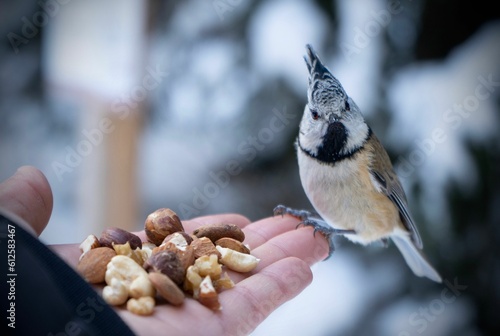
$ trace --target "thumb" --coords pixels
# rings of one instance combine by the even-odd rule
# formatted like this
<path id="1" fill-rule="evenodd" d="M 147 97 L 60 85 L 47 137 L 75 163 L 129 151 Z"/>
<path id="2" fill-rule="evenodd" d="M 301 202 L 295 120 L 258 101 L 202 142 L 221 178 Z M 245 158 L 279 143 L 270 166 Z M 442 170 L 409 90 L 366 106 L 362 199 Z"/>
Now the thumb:
<path id="1" fill-rule="evenodd" d="M 23 166 L 17 170 L 15 174 L 0 184 L 0 209 L 8 214 L 12 214 L 24 220 L 35 232 L 37 236 L 41 234 L 48 222 L 52 211 L 53 203 L 53 198 L 50 186 L 46 178 L 42 172 L 36 168 L 29 166 Z"/>

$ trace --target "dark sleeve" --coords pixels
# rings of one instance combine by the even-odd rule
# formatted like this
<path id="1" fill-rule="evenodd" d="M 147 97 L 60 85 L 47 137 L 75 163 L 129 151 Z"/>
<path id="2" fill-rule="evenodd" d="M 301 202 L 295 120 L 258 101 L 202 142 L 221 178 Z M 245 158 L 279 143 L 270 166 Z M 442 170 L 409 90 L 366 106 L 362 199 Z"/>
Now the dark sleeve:
<path id="1" fill-rule="evenodd" d="M 0 261 L 1 295 L 2 307 L 1 330 L 7 330 L 7 335 L 46 335 L 50 336 L 75 335 L 134 335 L 128 327 L 110 306 L 106 304 L 93 288 L 86 282 L 67 264 L 41 242 L 12 221 L 0 214 Z"/>

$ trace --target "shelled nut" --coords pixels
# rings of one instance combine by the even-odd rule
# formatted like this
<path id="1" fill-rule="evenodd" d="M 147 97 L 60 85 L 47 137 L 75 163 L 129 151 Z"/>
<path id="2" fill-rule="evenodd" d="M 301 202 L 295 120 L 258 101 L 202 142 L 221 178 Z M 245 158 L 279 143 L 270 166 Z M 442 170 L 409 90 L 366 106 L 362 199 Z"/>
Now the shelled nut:
<path id="1" fill-rule="evenodd" d="M 154 310 L 155 302 L 154 298 L 150 297 L 141 297 L 137 299 L 133 298 L 132 298 L 127 301 L 127 306 L 126 304 L 127 310 L 128 310 L 133 313 L 139 315 L 144 315 L 144 316 L 153 314 Z"/>
<path id="2" fill-rule="evenodd" d="M 201 277 L 209 276 L 213 280 L 219 279 L 222 272 L 222 265 L 218 263 L 218 257 L 215 255 L 211 255 L 209 256 L 203 256 L 195 260 L 194 266 Z"/>
<path id="3" fill-rule="evenodd" d="M 174 211 L 166 208 L 162 208 L 155 211 L 148 216 L 145 222 L 145 232 L 147 236 L 148 240 L 156 245 L 160 245 L 163 241 L 165 237 L 175 232 L 184 231 L 182 224 L 179 218 Z"/>
<path id="4" fill-rule="evenodd" d="M 221 310 L 218 293 L 235 286 L 225 269 L 248 273 L 258 265 L 259 259 L 252 255 L 248 246 L 243 244 L 245 236 L 242 230 L 234 224 L 221 223 L 201 226 L 190 234 L 186 233 L 178 216 L 171 209 L 161 208 L 150 214 L 145 221 L 145 231 L 148 241 L 143 243 L 137 235 L 119 228 L 109 228 L 103 231 L 99 239 L 93 235 L 89 235 L 80 245 L 81 255 L 77 268 L 81 275 L 90 283 L 107 282 L 102 291 L 102 297 L 109 305 L 125 305 L 130 312 L 140 315 L 150 315 L 154 313 L 155 298 L 173 305 L 181 305 L 185 299 L 185 293 L 189 293 L 203 305 L 213 310 Z"/>
<path id="5" fill-rule="evenodd" d="M 82 258 L 84 254 L 92 249 L 96 248 L 101 246 L 98 239 L 95 235 L 91 234 L 79 245 L 79 248 L 82 253 L 80 256 L 80 260 Z"/>
<path id="6" fill-rule="evenodd" d="M 218 256 L 220 259 L 220 253 L 216 248 L 212 241 L 207 237 L 203 237 L 198 239 L 193 240 L 193 241 L 190 246 L 192 246 L 194 254 L 194 258 L 196 259 L 203 256 L 208 256 L 214 254 Z"/>
<path id="7" fill-rule="evenodd" d="M 185 271 L 183 266 L 176 253 L 171 251 L 160 251 L 160 252 L 152 254 L 150 258 L 146 261 L 144 265 L 144 269 L 149 272 L 158 272 L 162 273 L 166 275 L 173 281 L 178 285 L 182 285 L 184 279 Z"/>
<path id="8" fill-rule="evenodd" d="M 239 272 L 249 272 L 253 270 L 258 264 L 260 260 L 254 256 L 250 254 L 241 253 L 230 249 L 219 246 L 216 246 L 217 249 L 221 254 L 220 262 L 230 269 Z"/>
<path id="9" fill-rule="evenodd" d="M 193 231 L 194 235 L 199 238 L 204 237 L 208 238 L 214 243 L 219 239 L 226 237 L 233 238 L 243 243 L 245 236 L 242 230 L 237 226 L 233 224 L 221 223 L 216 224 L 204 225 Z"/>
<path id="10" fill-rule="evenodd" d="M 154 296 L 155 290 L 148 278 L 147 272 L 139 265 L 129 257 L 121 255 L 115 255 L 110 261 L 107 266 L 107 269 L 105 275 L 105 281 L 108 286 L 112 286 L 113 279 L 117 280 L 127 288 L 128 295 L 136 298 L 143 296 Z"/>
<path id="11" fill-rule="evenodd" d="M 105 274 L 107 269 L 107 265 L 110 261 L 116 254 L 114 250 L 107 247 L 99 247 L 90 250 L 84 254 L 77 265 L 77 269 L 82 276 L 90 283 L 95 284 L 104 282 L 105 278 Z"/>
<path id="12" fill-rule="evenodd" d="M 218 294 L 213 286 L 210 276 L 206 276 L 203 280 L 200 285 L 199 295 L 197 299 L 201 304 L 213 310 L 220 310 L 221 306 L 218 298 Z"/>
<path id="13" fill-rule="evenodd" d="M 142 243 L 139 237 L 134 234 L 120 228 L 113 227 L 109 228 L 102 232 L 101 236 L 99 239 L 100 245 L 112 248 L 114 244 L 125 244 L 129 242 L 131 249 L 142 248 Z"/>
<path id="14" fill-rule="evenodd" d="M 146 249 L 140 248 L 138 248 L 134 250 L 130 247 L 130 243 L 128 242 L 125 244 L 113 244 L 113 248 L 115 251 L 117 255 L 124 255 L 129 257 L 137 263 L 142 266 L 147 259 L 148 259 L 151 254 L 151 252 Z"/>
<path id="15" fill-rule="evenodd" d="M 185 296 L 181 289 L 167 276 L 162 273 L 152 272 L 148 274 L 149 279 L 161 297 L 162 297 L 168 302 L 174 305 L 181 305 L 184 301 Z"/>
<path id="16" fill-rule="evenodd" d="M 250 249 L 241 242 L 235 239 L 227 237 L 224 237 L 219 239 L 215 242 L 215 246 L 216 245 L 234 250 L 241 253 L 250 254 Z"/>

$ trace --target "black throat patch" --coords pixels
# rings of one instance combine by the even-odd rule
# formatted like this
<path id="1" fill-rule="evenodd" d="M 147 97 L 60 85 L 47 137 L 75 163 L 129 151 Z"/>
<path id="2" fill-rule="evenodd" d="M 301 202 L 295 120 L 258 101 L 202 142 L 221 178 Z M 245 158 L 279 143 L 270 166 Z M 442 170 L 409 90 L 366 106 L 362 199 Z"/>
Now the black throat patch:
<path id="1" fill-rule="evenodd" d="M 366 138 L 361 145 L 347 152 L 344 151 L 347 141 L 348 134 L 347 130 L 343 124 L 339 122 L 334 122 L 328 126 L 327 132 L 323 138 L 323 142 L 316 154 L 311 153 L 310 151 L 302 147 L 298 138 L 297 142 L 298 146 L 302 152 L 303 152 L 308 156 L 326 164 L 334 164 L 337 162 L 350 158 L 362 149 L 366 143 L 370 138 L 372 134 L 372 130 L 368 126 L 368 133 Z"/>

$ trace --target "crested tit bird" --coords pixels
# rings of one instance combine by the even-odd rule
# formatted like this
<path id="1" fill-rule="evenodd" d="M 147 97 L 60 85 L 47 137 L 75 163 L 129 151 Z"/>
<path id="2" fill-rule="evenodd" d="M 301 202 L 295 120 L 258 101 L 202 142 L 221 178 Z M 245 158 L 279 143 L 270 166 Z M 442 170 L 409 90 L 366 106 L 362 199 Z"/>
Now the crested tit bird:
<path id="1" fill-rule="evenodd" d="M 364 245 L 379 240 L 386 242 L 389 237 L 399 249 L 408 265 L 416 275 L 426 277 L 437 282 L 441 282 L 441 277 L 426 260 L 421 251 L 423 245 L 416 226 L 409 212 L 405 193 L 397 176 L 394 171 L 388 154 L 378 139 L 365 121 L 357 105 L 346 93 L 341 84 L 322 63 L 311 46 L 307 45 L 307 55 L 305 59 L 309 74 L 308 99 L 300 125 L 300 129 L 296 144 L 301 183 L 309 200 L 323 220 L 312 217 L 311 213 L 292 209 L 281 205 L 275 208 L 275 214 L 289 214 L 301 219 L 303 225 L 314 227 L 314 232 L 319 231 L 329 240 L 331 254 L 334 248 L 332 239 L 334 235 L 343 235 L 350 240 Z"/>

